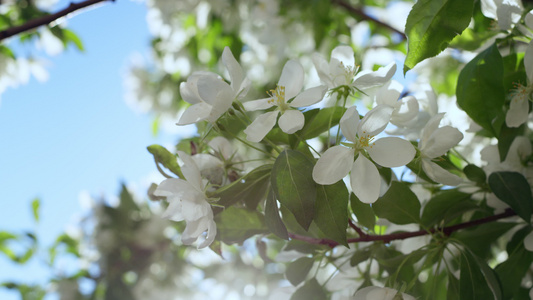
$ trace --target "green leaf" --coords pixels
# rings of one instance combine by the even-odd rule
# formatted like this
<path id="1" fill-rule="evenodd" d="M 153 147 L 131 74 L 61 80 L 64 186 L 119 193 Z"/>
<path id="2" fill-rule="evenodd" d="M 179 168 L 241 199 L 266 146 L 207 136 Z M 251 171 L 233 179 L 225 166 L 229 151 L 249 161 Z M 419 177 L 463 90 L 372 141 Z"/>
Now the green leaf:
<path id="1" fill-rule="evenodd" d="M 129 191 L 128 190 L 124 183 L 121 185 L 121 189 L 119 197 L 120 201 L 118 208 L 120 210 L 124 212 L 129 215 L 129 213 L 135 211 L 139 211 L 139 207 L 135 201 L 134 201 L 133 197 Z"/>
<path id="2" fill-rule="evenodd" d="M 305 279 L 312 267 L 314 263 L 314 258 L 310 257 L 302 257 L 292 262 L 288 265 L 286 270 L 285 275 L 288 281 L 294 286 L 296 286 L 305 280 Z"/>
<path id="3" fill-rule="evenodd" d="M 514 252 L 510 253 L 508 259 L 502 263 L 498 265 L 495 269 L 501 283 L 504 296 L 504 299 L 510 299 L 517 293 L 521 286 L 522 281 L 533 262 L 533 253 L 525 249 L 523 245 L 523 239 L 522 242 Z"/>
<path id="4" fill-rule="evenodd" d="M 39 216 L 40 200 L 39 198 L 35 198 L 32 202 L 31 207 L 32 205 L 32 211 L 34 219 L 37 222 L 39 222 Z"/>
<path id="5" fill-rule="evenodd" d="M 490 188 L 499 199 L 506 203 L 525 221 L 530 225 L 533 206 L 533 200 L 530 186 L 526 179 L 522 174 L 515 172 L 495 172 L 490 175 L 488 180 Z"/>
<path id="6" fill-rule="evenodd" d="M 222 241 L 227 244 L 239 243 L 240 244 L 253 235 L 267 232 L 265 221 L 263 215 L 256 211 L 251 211 L 246 209 L 238 208 L 232 206 L 225 209 L 219 214 L 215 218 L 217 226 L 217 231 Z"/>
<path id="7" fill-rule="evenodd" d="M 83 43 L 82 42 L 78 35 L 76 34 L 72 31 L 68 29 L 63 29 L 63 35 L 66 43 L 72 43 L 77 47 L 79 51 L 84 51 Z"/>
<path id="8" fill-rule="evenodd" d="M 317 185 L 317 194 L 315 206 L 315 212 L 314 221 L 321 230 L 328 238 L 333 240 L 348 247 L 346 240 L 346 229 L 348 225 L 348 203 L 349 193 L 344 182 L 340 181 L 332 185 Z"/>
<path id="9" fill-rule="evenodd" d="M 430 227 L 440 223 L 442 220 L 446 220 L 449 214 L 454 214 L 457 210 L 457 206 L 466 201 L 470 198 L 470 195 L 465 193 L 460 192 L 456 189 L 446 190 L 440 191 L 431 198 L 427 203 L 424 208 L 421 219 L 423 226 Z"/>
<path id="10" fill-rule="evenodd" d="M 305 124 L 303 128 L 299 131 L 299 136 L 304 140 L 310 139 L 318 136 L 324 132 L 337 125 L 338 125 L 340 120 L 346 109 L 346 108 L 336 106 L 320 109 L 316 109 L 310 110 L 304 113 L 305 120 Z"/>
<path id="11" fill-rule="evenodd" d="M 498 149 L 500 157 L 500 161 L 504 161 L 506 158 L 510 148 L 512 144 L 516 137 L 523 134 L 527 123 L 517 127 L 509 128 L 504 121 L 500 128 L 500 132 L 498 138 Z"/>
<path id="12" fill-rule="evenodd" d="M 270 231 L 279 237 L 283 239 L 288 240 L 288 233 L 287 229 L 280 216 L 276 200 L 274 196 L 274 192 L 272 190 L 268 193 L 265 205 L 265 221 L 266 225 Z"/>
<path id="13" fill-rule="evenodd" d="M 271 164 L 265 164 L 253 170 L 238 180 L 229 185 L 223 187 L 215 191 L 212 197 L 219 197 L 220 199 L 217 204 L 225 206 L 230 206 L 236 203 L 241 202 L 246 203 L 248 208 L 255 210 L 259 202 L 265 198 L 270 182 L 269 180 L 273 165 Z"/>
<path id="14" fill-rule="evenodd" d="M 451 41 L 450 46 L 454 48 L 457 48 L 469 51 L 474 51 L 480 48 L 488 39 L 492 37 L 498 33 L 497 31 L 488 31 L 476 32 L 470 28 L 466 28 L 461 35 L 457 36 Z"/>
<path id="15" fill-rule="evenodd" d="M 420 223 L 420 210 L 421 206 L 417 197 L 405 183 L 394 181 L 387 192 L 371 206 L 378 217 L 386 219 L 396 224 L 403 225 L 401 224 Z"/>
<path id="16" fill-rule="evenodd" d="M 499 131 L 499 127 L 494 124 L 495 119 L 503 117 L 503 107 L 505 100 L 505 91 L 503 85 L 503 73 L 504 75 L 503 61 L 496 44 L 495 44 L 479 54 L 463 68 L 459 76 L 456 93 L 458 106 L 466 112 L 475 122 L 495 136 L 498 136 Z"/>
<path id="17" fill-rule="evenodd" d="M 484 170 L 477 166 L 472 164 L 468 164 L 463 170 L 464 174 L 466 175 L 468 179 L 478 184 L 484 184 L 486 181 L 486 175 L 484 171 Z"/>
<path id="18" fill-rule="evenodd" d="M 297 151 L 290 150 L 286 150 L 279 155 L 276 160 L 272 169 L 271 180 L 274 191 L 278 201 L 290 211 L 294 216 L 299 224 L 307 231 L 314 217 L 314 211 L 316 196 L 316 185 L 311 175 L 314 163 L 303 154 Z"/>
<path id="19" fill-rule="evenodd" d="M 326 292 L 322 286 L 318 282 L 315 278 L 312 278 L 306 282 L 303 286 L 297 289 L 295 293 L 291 296 L 290 300 L 321 300 L 328 299 Z"/>
<path id="20" fill-rule="evenodd" d="M 350 199 L 350 203 L 352 211 L 355 215 L 357 219 L 357 222 L 368 229 L 373 230 L 376 223 L 376 217 L 371 205 L 361 202 L 355 194 L 351 192 Z"/>
<path id="21" fill-rule="evenodd" d="M 488 300 L 493 299 L 497 300 L 502 299 L 502 293 L 500 285 L 494 272 L 484 261 L 475 256 L 467 249 L 461 252 L 460 267 L 460 276 L 459 283 L 461 300 Z"/>
<path id="22" fill-rule="evenodd" d="M 453 38 L 462 32 L 469 25 L 473 12 L 473 0 L 419 0 L 414 5 L 407 19 L 405 32 L 408 38 L 408 51 L 404 66 L 404 74 L 424 59 L 435 56 L 445 49 Z"/>
<path id="23" fill-rule="evenodd" d="M 168 151 L 167 149 L 162 146 L 154 144 L 147 147 L 147 150 L 153 155 L 156 162 L 162 164 L 166 168 L 181 178 L 185 178 L 181 172 L 181 169 L 177 162 L 176 156 Z"/>

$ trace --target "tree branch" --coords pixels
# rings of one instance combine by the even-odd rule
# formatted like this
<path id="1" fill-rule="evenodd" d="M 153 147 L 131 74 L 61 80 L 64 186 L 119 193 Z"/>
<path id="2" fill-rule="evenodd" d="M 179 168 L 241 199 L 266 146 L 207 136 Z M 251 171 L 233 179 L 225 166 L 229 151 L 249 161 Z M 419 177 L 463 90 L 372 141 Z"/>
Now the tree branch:
<path id="1" fill-rule="evenodd" d="M 463 229 L 476 226 L 487 223 L 493 222 L 497 220 L 517 215 L 512 209 L 507 209 L 505 212 L 487 217 L 467 222 L 440 228 L 433 228 L 429 231 L 425 230 L 421 230 L 412 232 L 403 232 L 384 235 L 372 235 L 364 234 L 356 238 L 352 238 L 347 240 L 348 243 L 368 242 L 375 241 L 382 241 L 386 243 L 395 240 L 402 240 L 410 238 L 432 234 L 436 232 L 441 232 L 447 236 L 451 235 L 454 232 Z M 302 240 L 311 244 L 322 245 L 326 245 L 332 248 L 340 244 L 330 239 L 321 239 L 289 233 L 289 237 L 292 239 Z"/>
<path id="2" fill-rule="evenodd" d="M 77 10 L 99 3 L 99 2 L 112 1 L 114 2 L 116 0 L 88 0 L 77 3 L 70 3 L 70 5 L 64 9 L 55 13 L 31 20 L 19 26 L 12 27 L 2 31 L 0 31 L 0 41 L 2 40 L 20 33 L 34 29 L 43 25 L 46 25 Z"/>
<path id="3" fill-rule="evenodd" d="M 332 3 L 342 7 L 354 15 L 355 15 L 359 16 L 362 20 L 366 20 L 372 22 L 381 27 L 385 28 L 394 32 L 398 34 L 402 37 L 403 41 L 407 39 L 405 33 L 395 28 L 390 25 L 383 22 L 366 14 L 364 11 L 358 8 L 352 6 L 348 3 L 343 0 L 332 0 Z"/>

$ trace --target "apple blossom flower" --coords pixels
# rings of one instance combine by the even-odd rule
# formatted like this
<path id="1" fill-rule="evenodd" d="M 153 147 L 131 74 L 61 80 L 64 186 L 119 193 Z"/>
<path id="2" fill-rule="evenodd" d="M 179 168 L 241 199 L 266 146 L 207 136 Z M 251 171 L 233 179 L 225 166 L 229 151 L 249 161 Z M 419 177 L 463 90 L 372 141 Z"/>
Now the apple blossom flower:
<path id="1" fill-rule="evenodd" d="M 194 72 L 186 81 L 180 84 L 180 93 L 183 99 L 192 105 L 185 110 L 180 118 L 178 125 L 182 125 L 191 124 L 199 121 L 206 120 L 210 122 L 214 122 L 231 107 L 232 102 L 237 99 L 242 99 L 246 94 L 251 86 L 250 82 L 246 77 L 241 67 L 234 57 L 229 48 L 227 46 L 222 53 L 222 60 L 228 71 L 231 80 L 231 84 L 226 83 L 223 79 L 214 73 L 206 72 Z"/>
<path id="2" fill-rule="evenodd" d="M 394 289 L 383 287 L 372 286 L 368 286 L 356 292 L 352 300 L 392 300 L 397 299 L 396 295 L 401 293 L 401 299 L 408 300 L 416 300 L 413 296 L 400 292 Z"/>
<path id="3" fill-rule="evenodd" d="M 350 173 L 350 181 L 353 192 L 363 203 L 373 203 L 378 199 L 381 188 L 381 179 L 377 167 L 364 155 L 364 151 L 378 164 L 385 167 L 397 167 L 405 165 L 413 159 L 416 152 L 413 146 L 409 141 L 396 137 L 385 137 L 374 141 L 375 136 L 383 131 L 389 122 L 393 108 L 386 105 L 379 105 L 367 113 L 362 120 L 359 120 L 359 114 L 355 106 L 349 107 L 339 122 L 343 134 L 350 143 L 341 143 L 345 146 L 338 145 L 330 148 L 324 152 L 314 167 L 312 175 L 314 180 L 319 184 L 327 185 L 332 184 L 340 180 Z M 355 160 L 354 159 L 355 154 L 359 154 Z"/>
<path id="4" fill-rule="evenodd" d="M 303 128 L 304 124 L 304 116 L 302 112 L 296 109 L 290 109 L 312 105 L 322 100 L 327 90 L 326 86 L 322 85 L 301 91 L 303 87 L 304 71 L 300 63 L 295 60 L 289 60 L 285 65 L 282 71 L 281 76 L 275 89 L 270 91 L 270 97 L 246 102 L 243 105 L 246 110 L 252 111 L 266 109 L 275 106 L 275 110 L 263 114 L 256 118 L 244 131 L 247 135 L 248 140 L 254 142 L 258 142 L 262 140 L 275 125 L 279 114 L 281 114 L 278 123 L 283 132 L 291 134 Z"/>
<path id="5" fill-rule="evenodd" d="M 329 64 L 320 54 L 315 53 L 312 58 L 314 65 L 321 80 L 331 89 L 344 86 L 354 87 L 359 90 L 363 90 L 382 85 L 391 79 L 396 71 L 396 64 L 392 63 L 386 66 L 381 68 L 374 72 L 366 70 L 359 72 L 359 66 L 355 66 L 354 52 L 350 46 L 338 46 L 331 52 L 331 58 Z"/>
<path id="6" fill-rule="evenodd" d="M 509 30 L 520 20 L 523 10 L 522 4 L 520 0 L 481 0 L 481 10 L 484 16 L 491 18 L 498 21 L 498 25 L 501 30 Z"/>
<path id="7" fill-rule="evenodd" d="M 516 89 L 513 91 L 509 109 L 506 115 L 506 125 L 509 127 L 518 127 L 524 123 L 528 120 L 529 112 L 529 104 L 533 90 L 533 44 L 531 41 L 526 50 L 524 58 L 524 64 L 526 71 L 528 83 L 527 85 L 516 84 Z"/>
<path id="8" fill-rule="evenodd" d="M 450 126 L 438 127 L 445 113 L 439 113 L 430 119 L 423 129 L 419 144 L 422 168 L 429 178 L 437 182 L 447 185 L 455 186 L 462 182 L 461 178 L 447 171 L 432 161 L 432 160 L 445 154 L 450 149 L 458 144 L 463 138 L 463 134 L 458 130 Z"/>
<path id="9" fill-rule="evenodd" d="M 177 178 L 170 178 L 163 181 L 154 192 L 154 195 L 167 197 L 169 205 L 162 216 L 174 221 L 186 221 L 186 227 L 181 238 L 184 244 L 189 245 L 196 241 L 200 235 L 207 231 L 206 239 L 198 245 L 198 248 L 203 248 L 208 246 L 213 242 L 216 235 L 216 225 L 213 218 L 213 213 L 207 197 L 205 193 L 207 181 L 202 179 L 201 172 L 199 168 L 191 156 L 178 150 L 178 155 L 184 163 L 181 167 L 185 180 Z"/>
<path id="10" fill-rule="evenodd" d="M 404 97 L 399 100 L 403 86 L 398 82 L 393 80 L 388 82 L 378 90 L 374 98 L 377 105 L 387 105 L 393 108 L 390 123 L 400 127 L 407 127 L 417 116 L 419 112 L 419 105 L 417 100 L 415 97 L 411 96 Z"/>

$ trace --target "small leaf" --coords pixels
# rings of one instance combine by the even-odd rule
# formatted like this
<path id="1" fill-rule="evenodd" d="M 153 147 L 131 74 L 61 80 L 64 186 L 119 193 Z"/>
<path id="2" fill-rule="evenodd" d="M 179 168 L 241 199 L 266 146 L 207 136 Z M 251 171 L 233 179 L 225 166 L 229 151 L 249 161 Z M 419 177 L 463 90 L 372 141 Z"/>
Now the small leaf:
<path id="1" fill-rule="evenodd" d="M 469 25 L 473 12 L 473 0 L 419 0 L 414 5 L 407 19 L 405 31 L 408 38 L 408 51 L 404 66 L 404 74 L 421 61 L 427 58 L 435 56 L 445 49 L 453 38 L 460 34 Z"/>
<path id="2" fill-rule="evenodd" d="M 421 206 L 417 197 L 405 183 L 394 181 L 387 192 L 371 206 L 378 217 L 386 219 L 396 224 L 403 225 L 401 224 L 420 223 L 420 210 Z"/>
<path id="3" fill-rule="evenodd" d="M 465 66 L 459 75 L 456 92 L 458 106 L 462 109 L 478 124 L 488 131 L 494 136 L 498 136 L 499 128 L 493 123 L 495 119 L 503 117 L 503 107 L 505 100 L 505 92 L 503 84 L 503 78 L 504 70 L 503 61 L 496 44 L 495 44 L 479 54 Z"/>
<path id="4" fill-rule="evenodd" d="M 312 267 L 314 263 L 314 258 L 310 257 L 301 257 L 294 261 L 289 264 L 286 271 L 285 275 L 287 279 L 294 286 L 296 286 L 305 280 L 305 279 Z"/>
<path id="5" fill-rule="evenodd" d="M 35 198 L 32 202 L 32 211 L 34 219 L 37 222 L 39 222 L 39 216 L 40 200 L 39 198 Z"/>
<path id="6" fill-rule="evenodd" d="M 255 209 L 258 203 L 265 198 L 270 182 L 270 176 L 273 165 L 267 164 L 259 167 L 253 170 L 238 180 L 229 185 L 223 187 L 215 191 L 212 197 L 216 197 L 220 198 L 217 204 L 224 206 L 230 206 L 239 202 L 245 202 L 250 209 Z"/>
<path id="7" fill-rule="evenodd" d="M 484 170 L 477 166 L 472 164 L 468 164 L 463 170 L 464 174 L 466 175 L 468 179 L 479 184 L 484 184 L 486 181 L 486 175 L 484 171 Z"/>
<path id="8" fill-rule="evenodd" d="M 503 222 L 494 222 L 492 223 L 488 223 L 477 226 L 472 229 L 458 231 L 453 234 L 452 237 L 460 241 L 471 250 L 471 252 L 482 259 L 489 259 L 491 256 L 491 247 L 497 240 L 499 238 L 514 227 L 517 223 Z"/>
<path id="9" fill-rule="evenodd" d="M 314 211 L 316 196 L 316 185 L 311 175 L 314 163 L 303 154 L 297 151 L 291 150 L 286 150 L 279 155 L 276 160 L 272 169 L 271 178 L 272 185 L 278 201 L 290 211 L 294 216 L 299 224 L 307 231 L 314 217 Z"/>
<path id="10" fill-rule="evenodd" d="M 344 182 L 340 181 L 332 185 L 317 185 L 317 192 L 314 221 L 321 230 L 328 238 L 333 240 L 348 247 L 346 240 L 346 231 L 348 224 L 348 203 L 349 193 Z"/>
<path id="11" fill-rule="evenodd" d="M 225 209 L 214 218 L 217 224 L 217 230 L 222 241 L 227 244 L 239 243 L 240 244 L 253 235 L 263 233 L 267 231 L 263 215 L 256 211 L 251 211 L 246 209 L 238 208 L 232 206 Z"/>
<path id="12" fill-rule="evenodd" d="M 303 286 L 297 289 L 295 293 L 291 296 L 290 300 L 321 300 L 328 299 L 326 292 L 322 286 L 318 282 L 314 277 L 306 282 Z"/>
<path id="13" fill-rule="evenodd" d="M 175 155 L 171 153 L 164 147 L 156 144 L 154 144 L 147 147 L 147 149 L 154 157 L 156 163 L 160 163 L 166 168 L 181 178 L 185 178 L 181 172 L 181 168 L 177 162 L 177 159 Z"/>
<path id="14" fill-rule="evenodd" d="M 350 264 L 351 266 L 355 266 L 364 261 L 368 260 L 372 254 L 371 249 L 370 247 L 366 247 L 355 252 L 350 259 Z"/>
<path id="15" fill-rule="evenodd" d="M 526 179 L 522 174 L 515 172 L 494 172 L 489 177 L 489 185 L 496 196 L 501 200 L 506 203 L 525 221 L 530 225 L 533 206 L 533 199 L 530 186 Z"/>
<path id="16" fill-rule="evenodd" d="M 280 216 L 276 200 L 274 196 L 274 191 L 269 191 L 266 201 L 265 206 L 265 222 L 269 230 L 273 233 L 279 237 L 283 239 L 288 240 L 288 234 L 287 229 Z"/>
<path id="17" fill-rule="evenodd" d="M 504 295 L 504 299 L 511 299 L 518 291 L 521 286 L 522 281 L 533 262 L 533 252 L 527 251 L 524 247 L 522 242 L 514 252 L 510 253 L 508 259 L 502 263 L 498 265 L 495 269 L 501 283 Z"/>
<path id="18" fill-rule="evenodd" d="M 77 47 L 79 51 L 84 51 L 83 43 L 82 42 L 78 35 L 76 34 L 72 31 L 67 29 L 63 29 L 63 33 L 65 40 L 66 43 L 72 43 Z"/>
<path id="19" fill-rule="evenodd" d="M 356 217 L 358 223 L 371 230 L 373 230 L 376 223 L 376 217 L 371 205 L 361 202 L 355 194 L 351 192 L 350 199 L 350 203 L 352 210 Z"/>

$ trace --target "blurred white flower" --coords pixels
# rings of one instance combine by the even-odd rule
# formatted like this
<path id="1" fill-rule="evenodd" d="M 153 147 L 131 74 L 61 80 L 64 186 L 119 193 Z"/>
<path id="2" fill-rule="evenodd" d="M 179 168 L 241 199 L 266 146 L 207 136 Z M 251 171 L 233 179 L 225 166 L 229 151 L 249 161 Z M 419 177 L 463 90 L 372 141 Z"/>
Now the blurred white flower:
<path id="1" fill-rule="evenodd" d="M 432 161 L 435 158 L 442 156 L 450 149 L 458 144 L 463 139 L 463 134 L 458 130 L 450 126 L 438 127 L 445 113 L 439 113 L 429 120 L 422 131 L 422 135 L 420 139 L 419 146 L 420 151 L 422 168 L 429 178 L 437 182 L 448 185 L 455 186 L 462 182 L 461 178 L 449 172 Z"/>
<path id="2" fill-rule="evenodd" d="M 376 92 L 375 99 L 376 105 L 385 105 L 389 106 L 393 109 L 390 121 L 390 123 L 400 127 L 408 127 L 417 116 L 419 112 L 419 105 L 417 100 L 415 97 L 411 96 L 404 97 L 400 99 L 399 98 L 404 87 L 398 82 L 393 80 L 387 83 Z"/>
<path id="3" fill-rule="evenodd" d="M 197 248 L 203 248 L 208 246 L 213 242 L 216 235 L 216 225 L 213 219 L 213 213 L 210 205 L 207 201 L 208 198 L 205 193 L 206 185 L 207 181 L 202 179 L 200 170 L 194 160 L 186 153 L 178 151 L 178 155 L 184 163 L 181 167 L 183 173 L 186 180 L 175 178 L 170 178 L 163 181 L 154 192 L 154 195 L 167 197 L 169 205 L 162 216 L 174 221 L 181 221 L 185 220 L 187 224 L 181 238 L 184 244 L 189 245 L 196 241 L 201 234 L 207 231 L 207 235 L 204 241 L 199 244 Z"/>
<path id="4" fill-rule="evenodd" d="M 486 17 L 494 19 L 498 21 L 498 24 L 501 30 L 509 30 L 520 20 L 523 10 L 522 4 L 520 0 L 481 0 L 481 8 L 482 12 Z"/>

